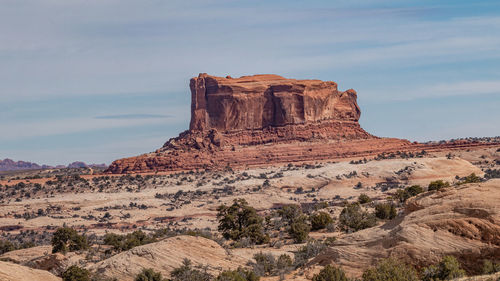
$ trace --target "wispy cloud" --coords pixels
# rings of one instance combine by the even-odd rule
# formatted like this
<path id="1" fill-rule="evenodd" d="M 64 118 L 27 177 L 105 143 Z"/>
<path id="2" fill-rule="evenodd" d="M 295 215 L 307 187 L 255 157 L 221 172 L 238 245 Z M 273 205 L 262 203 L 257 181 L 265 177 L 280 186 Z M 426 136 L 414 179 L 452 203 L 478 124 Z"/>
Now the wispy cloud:
<path id="1" fill-rule="evenodd" d="M 94 118 L 99 119 L 157 119 L 162 119 L 169 118 L 173 117 L 170 115 L 150 114 L 122 114 L 120 115 L 111 115 L 97 116 Z"/>

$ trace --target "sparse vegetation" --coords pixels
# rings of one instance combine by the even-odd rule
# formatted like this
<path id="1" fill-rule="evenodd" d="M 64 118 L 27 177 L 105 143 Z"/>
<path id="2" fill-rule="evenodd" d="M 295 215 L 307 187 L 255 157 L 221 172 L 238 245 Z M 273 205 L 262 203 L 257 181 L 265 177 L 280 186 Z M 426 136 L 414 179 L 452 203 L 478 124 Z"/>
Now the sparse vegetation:
<path id="1" fill-rule="evenodd" d="M 394 259 L 387 259 L 382 261 L 375 267 L 367 269 L 364 273 L 362 277 L 363 281 L 385 281 L 389 280 L 400 281 L 419 281 L 418 275 L 416 271 L 413 267 L 406 264 L 398 260 Z"/>
<path id="2" fill-rule="evenodd" d="M 74 251 L 83 250 L 88 248 L 87 238 L 83 235 L 79 235 L 76 230 L 68 227 L 59 228 L 54 232 L 52 240 L 52 247 L 53 245 L 52 253 L 56 253 L 58 252 L 65 253 L 69 251 Z"/>
<path id="3" fill-rule="evenodd" d="M 165 281 L 167 280 L 163 278 L 161 273 L 160 272 L 156 272 L 152 269 L 150 268 L 148 269 L 144 269 L 135 277 L 134 281 Z"/>
<path id="4" fill-rule="evenodd" d="M 406 202 L 406 200 L 423 192 L 423 188 L 419 185 L 413 185 L 409 187 L 407 187 L 403 190 L 398 190 L 396 194 L 396 198 L 402 203 Z"/>
<path id="5" fill-rule="evenodd" d="M 312 279 L 312 281 L 349 281 L 341 267 L 335 267 L 330 265 L 326 265 L 319 273 L 314 275 Z"/>
<path id="6" fill-rule="evenodd" d="M 190 260 L 185 259 L 180 267 L 174 269 L 171 273 L 171 281 L 211 281 L 214 277 L 208 273 L 206 268 L 199 269 L 193 268 Z"/>
<path id="7" fill-rule="evenodd" d="M 231 239 L 237 241 L 243 238 L 249 238 L 254 244 L 262 244 L 269 241 L 269 236 L 264 233 L 263 218 L 257 214 L 256 210 L 252 207 L 243 199 L 235 199 L 232 205 L 230 206 L 221 205 L 218 209 L 217 217 L 219 221 L 219 226 L 218 228 L 226 239 Z"/>
<path id="8" fill-rule="evenodd" d="M 339 220 L 340 226 L 343 230 L 347 232 L 356 231 L 367 228 L 375 226 L 376 222 L 376 219 L 374 215 L 369 213 L 366 211 L 362 210 L 360 204 L 356 202 L 357 203 L 352 203 L 347 205 L 341 212 L 339 216 Z"/>
<path id="9" fill-rule="evenodd" d="M 449 280 L 462 277 L 465 275 L 465 271 L 461 267 L 459 263 L 455 257 L 451 256 L 444 256 L 440 262 L 436 265 L 429 266 L 423 270 L 422 277 L 422 281 L 434 281 Z"/>
<path id="10" fill-rule="evenodd" d="M 318 212 L 314 214 L 313 214 L 309 217 L 311 224 L 311 229 L 314 230 L 318 230 L 326 228 L 329 224 L 333 223 L 333 220 L 329 214 L 324 212 Z"/>
<path id="11" fill-rule="evenodd" d="M 138 230 L 131 233 L 124 235 L 120 235 L 112 233 L 106 233 L 103 239 L 104 244 L 112 246 L 115 251 L 118 252 L 129 250 L 134 247 L 143 245 L 151 243 L 157 240 L 149 236 L 141 230 Z"/>
<path id="12" fill-rule="evenodd" d="M 90 273 L 88 270 L 75 265 L 73 265 L 69 267 L 62 273 L 62 277 L 61 275 L 63 281 L 90 281 Z"/>
<path id="13" fill-rule="evenodd" d="M 438 181 L 433 181 L 429 183 L 428 187 L 428 191 L 438 190 L 442 190 L 440 189 L 448 187 L 451 185 L 449 183 L 442 180 L 436 180 Z"/>
<path id="14" fill-rule="evenodd" d="M 230 270 L 221 272 L 217 278 L 216 277 L 216 281 L 259 281 L 260 279 L 261 278 L 252 271 L 240 267 L 236 270 Z"/>
<path id="15" fill-rule="evenodd" d="M 392 219 L 396 217 L 397 215 L 397 211 L 395 205 L 391 203 L 380 203 L 376 205 L 375 206 L 375 214 L 377 218 L 382 219 Z"/>
<path id="16" fill-rule="evenodd" d="M 358 201 L 361 205 L 362 204 L 370 203 L 372 200 L 369 196 L 363 193 L 360 196 L 359 194 Z"/>

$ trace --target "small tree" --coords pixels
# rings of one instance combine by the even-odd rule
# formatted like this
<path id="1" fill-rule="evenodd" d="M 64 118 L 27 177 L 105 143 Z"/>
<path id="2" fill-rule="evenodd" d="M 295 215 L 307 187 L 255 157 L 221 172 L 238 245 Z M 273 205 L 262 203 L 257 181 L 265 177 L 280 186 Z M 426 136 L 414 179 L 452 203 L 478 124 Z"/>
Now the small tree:
<path id="1" fill-rule="evenodd" d="M 436 180 L 438 181 L 433 181 L 429 183 L 428 187 L 428 191 L 439 190 L 446 187 L 449 187 L 450 185 L 449 183 L 442 180 Z"/>
<path id="2" fill-rule="evenodd" d="M 259 281 L 260 277 L 255 274 L 254 272 L 240 267 L 236 270 L 230 270 L 221 272 L 219 276 L 216 279 L 216 281 Z"/>
<path id="3" fill-rule="evenodd" d="M 262 244 L 269 241 L 269 236 L 264 233 L 263 218 L 257 214 L 256 210 L 253 207 L 249 206 L 245 199 L 235 199 L 232 205 L 230 206 L 221 205 L 218 209 L 217 219 L 219 220 L 219 224 L 218 228 L 226 239 L 231 239 L 237 241 L 243 238 L 249 238 L 253 243 Z"/>
<path id="4" fill-rule="evenodd" d="M 60 252 L 65 253 L 69 250 L 70 251 L 76 251 L 86 249 L 88 248 L 88 245 L 86 237 L 77 233 L 74 229 L 67 227 L 63 227 L 57 229 L 54 233 L 52 239 L 52 247 L 53 245 L 52 253 Z"/>
<path id="5" fill-rule="evenodd" d="M 330 215 L 324 212 L 319 212 L 310 216 L 311 228 L 313 230 L 317 230 L 326 228 L 327 225 L 333 223 L 333 220 Z"/>
<path id="6" fill-rule="evenodd" d="M 68 267 L 68 269 L 62 273 L 62 280 L 65 281 L 90 281 L 90 273 L 87 269 L 81 268 L 75 265 L 71 265 L 73 266 Z"/>
<path id="7" fill-rule="evenodd" d="M 477 174 L 473 173 L 465 177 L 461 183 L 459 184 L 476 183 L 481 182 L 481 178 L 475 175 Z"/>
<path id="8" fill-rule="evenodd" d="M 376 219 L 374 215 L 362 210 L 359 203 L 355 203 L 349 204 L 344 208 L 339 216 L 339 222 L 341 227 L 346 231 L 356 231 L 367 228 L 375 226 L 376 222 Z"/>
<path id="9" fill-rule="evenodd" d="M 419 281 L 418 275 L 416 271 L 413 267 L 395 259 L 390 258 L 385 260 L 381 261 L 376 267 L 368 269 L 364 272 L 362 277 L 363 281 L 384 281 L 388 280 L 407 281 Z"/>
<path id="10" fill-rule="evenodd" d="M 203 271 L 196 269 L 192 268 L 190 259 L 185 259 L 184 258 L 183 263 L 180 267 L 174 269 L 171 273 L 171 281 L 211 281 L 214 277 L 205 270 Z"/>
<path id="11" fill-rule="evenodd" d="M 326 265 L 319 273 L 314 275 L 312 279 L 312 281 L 349 281 L 341 267 L 335 267 L 330 265 Z"/>
<path id="12" fill-rule="evenodd" d="M 147 269 L 144 269 L 136 276 L 134 280 L 137 281 L 163 281 L 166 279 L 163 279 L 162 275 L 160 272 L 156 272 L 152 269 L 151 268 Z"/>
<path id="13" fill-rule="evenodd" d="M 396 217 L 397 215 L 397 211 L 394 205 L 395 204 L 384 203 L 380 203 L 375 206 L 375 214 L 377 218 L 384 219 L 392 219 Z"/>
<path id="14" fill-rule="evenodd" d="M 301 243 L 305 241 L 308 237 L 311 228 L 307 222 L 307 219 L 305 215 L 302 215 L 302 216 L 298 218 L 293 222 L 290 224 L 289 229 L 288 231 L 290 235 L 296 243 Z"/>
<path id="15" fill-rule="evenodd" d="M 465 271 L 461 268 L 459 263 L 454 256 L 444 256 L 440 262 L 436 265 L 428 266 L 430 267 L 425 268 L 422 274 L 422 281 L 430 281 L 449 280 L 462 277 L 465 275 Z"/>
<path id="16" fill-rule="evenodd" d="M 363 193 L 360 196 L 359 194 L 358 201 L 361 205 L 362 204 L 368 203 L 372 201 L 372 199 L 367 195 Z"/>

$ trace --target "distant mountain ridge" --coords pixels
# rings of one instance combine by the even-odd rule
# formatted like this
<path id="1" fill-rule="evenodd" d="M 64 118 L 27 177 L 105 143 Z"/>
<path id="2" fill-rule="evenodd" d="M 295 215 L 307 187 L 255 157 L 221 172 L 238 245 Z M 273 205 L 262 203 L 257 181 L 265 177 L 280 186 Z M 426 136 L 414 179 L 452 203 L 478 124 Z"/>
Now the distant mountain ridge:
<path id="1" fill-rule="evenodd" d="M 29 162 L 23 161 L 15 161 L 11 159 L 7 158 L 0 161 L 0 171 L 5 171 L 28 170 L 39 169 L 62 168 L 105 168 L 108 166 L 105 164 L 87 164 L 83 162 L 79 161 L 74 162 L 67 165 L 68 166 L 62 165 L 53 166 L 47 165 L 40 165 L 36 163 Z"/>

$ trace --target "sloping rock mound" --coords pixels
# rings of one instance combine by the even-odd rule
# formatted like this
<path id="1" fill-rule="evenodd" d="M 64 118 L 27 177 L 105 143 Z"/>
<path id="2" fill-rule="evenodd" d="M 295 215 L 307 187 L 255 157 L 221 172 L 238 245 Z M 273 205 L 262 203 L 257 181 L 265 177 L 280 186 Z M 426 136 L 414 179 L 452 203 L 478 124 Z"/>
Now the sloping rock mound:
<path id="1" fill-rule="evenodd" d="M 61 281 L 62 279 L 46 271 L 35 269 L 7 262 L 0 261 L 0 280 L 5 281 Z"/>
<path id="2" fill-rule="evenodd" d="M 484 183 L 465 185 L 456 189 L 452 188 L 439 192 L 430 192 L 411 199 L 407 204 L 406 214 L 381 226 L 368 229 L 347 235 L 338 241 L 325 252 L 311 261 L 310 265 L 320 265 L 333 264 L 340 265 L 349 273 L 356 276 L 360 275 L 364 269 L 374 264 L 380 259 L 390 257 L 395 257 L 419 267 L 438 262 L 443 255 L 456 255 L 470 273 L 477 274 L 481 267 L 483 259 L 500 260 L 500 193 L 500 180 L 491 180 Z"/>
<path id="3" fill-rule="evenodd" d="M 213 273 L 227 269 L 233 269 L 244 265 L 246 261 L 236 257 L 228 255 L 226 251 L 214 241 L 202 237 L 184 236 L 176 236 L 162 241 L 142 246 L 136 247 L 130 250 L 116 255 L 90 267 L 90 271 L 95 271 L 102 274 L 104 277 L 115 278 L 126 281 L 131 280 L 144 268 L 152 268 L 157 271 L 161 272 L 163 276 L 168 277 L 173 269 L 180 266 L 185 258 L 190 259 L 194 265 L 208 266 L 208 270 Z"/>

